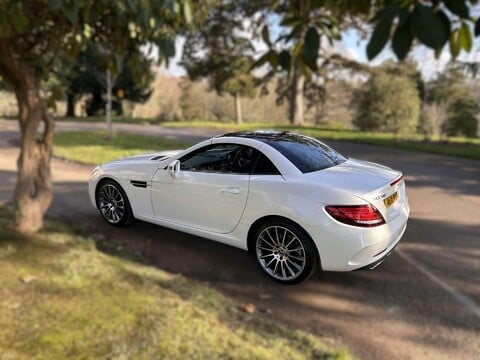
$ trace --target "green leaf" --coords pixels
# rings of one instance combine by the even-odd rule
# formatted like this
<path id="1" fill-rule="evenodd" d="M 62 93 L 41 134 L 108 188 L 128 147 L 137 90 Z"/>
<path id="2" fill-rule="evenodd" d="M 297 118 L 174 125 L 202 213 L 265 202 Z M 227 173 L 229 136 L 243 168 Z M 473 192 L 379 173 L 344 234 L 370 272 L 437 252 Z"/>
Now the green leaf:
<path id="1" fill-rule="evenodd" d="M 76 1 L 63 1 L 61 5 L 61 9 L 62 13 L 66 16 L 69 21 L 74 24 L 77 22 L 78 18 L 78 5 Z"/>
<path id="2" fill-rule="evenodd" d="M 463 18 L 469 18 L 469 9 L 466 4 L 464 0 L 443 0 L 444 3 L 447 8 L 453 13 Z"/>
<path id="3" fill-rule="evenodd" d="M 286 26 L 290 27 L 299 25 L 304 23 L 306 20 L 305 18 L 297 16 L 293 16 L 295 17 L 291 17 L 283 19 L 280 24 L 282 26 Z"/>
<path id="4" fill-rule="evenodd" d="M 398 26 L 393 36 L 392 40 L 392 44 L 393 50 L 395 54 L 399 60 L 403 60 L 408 53 L 411 47 L 413 40 L 413 36 L 410 31 L 408 24 L 402 27 Z"/>
<path id="5" fill-rule="evenodd" d="M 131 11 L 135 13 L 137 10 L 137 6 L 135 1 L 133 0 L 125 0 L 127 4 Z"/>
<path id="6" fill-rule="evenodd" d="M 13 27 L 14 28 L 16 32 L 21 32 L 29 25 L 29 21 L 27 17 L 22 13 L 24 12 L 18 12 L 16 11 L 12 13 L 10 17 Z"/>
<path id="7" fill-rule="evenodd" d="M 61 5 L 61 0 L 49 0 L 48 3 L 51 9 L 55 11 L 59 9 Z"/>
<path id="8" fill-rule="evenodd" d="M 480 16 L 475 23 L 475 25 L 474 32 L 475 36 L 479 36 L 480 34 Z"/>
<path id="9" fill-rule="evenodd" d="M 302 54 L 305 64 L 309 66 L 311 69 L 316 70 L 317 66 L 316 63 L 318 55 L 320 44 L 320 38 L 316 28 L 312 26 L 308 28 L 308 29 L 305 35 Z"/>
<path id="10" fill-rule="evenodd" d="M 272 58 L 272 54 L 275 55 L 275 54 L 273 51 L 269 51 L 266 53 L 253 63 L 250 69 L 251 70 L 255 68 L 261 67 L 263 65 L 267 63 L 267 62 L 272 63 L 271 58 Z"/>
<path id="11" fill-rule="evenodd" d="M 349 0 L 348 3 L 349 11 L 353 14 L 368 14 L 370 10 L 371 6 L 371 1 L 369 0 Z"/>
<path id="12" fill-rule="evenodd" d="M 464 50 L 468 52 L 471 50 L 473 41 L 469 26 L 464 22 L 463 22 L 460 28 L 459 33 L 458 39 L 460 47 L 464 49 Z"/>
<path id="13" fill-rule="evenodd" d="M 283 50 L 278 56 L 278 62 L 281 67 L 285 70 L 289 70 L 290 69 L 291 61 L 291 57 L 289 52 L 285 50 Z"/>
<path id="14" fill-rule="evenodd" d="M 438 17 L 442 24 L 442 29 L 438 31 L 444 30 L 443 31 L 443 34 L 445 38 L 445 42 L 442 44 L 442 48 L 448 40 L 451 32 L 451 25 L 449 17 L 441 10 L 440 10 L 436 12 L 437 17 Z"/>
<path id="15" fill-rule="evenodd" d="M 0 37 L 5 36 L 9 36 L 11 32 L 10 23 L 8 17 L 6 13 L 0 11 Z"/>
<path id="16" fill-rule="evenodd" d="M 303 29 L 303 26 L 301 25 L 296 25 L 298 26 L 294 27 L 290 33 L 284 37 L 284 42 L 287 43 L 291 40 L 298 37 L 301 33 Z"/>
<path id="17" fill-rule="evenodd" d="M 175 56 L 175 47 L 174 40 L 170 38 L 161 38 L 158 44 L 159 49 L 162 56 L 166 59 L 170 58 Z"/>
<path id="18" fill-rule="evenodd" d="M 271 46 L 271 43 L 269 34 L 269 30 L 268 25 L 265 25 L 262 30 L 262 37 L 264 42 L 269 46 Z"/>
<path id="19" fill-rule="evenodd" d="M 185 2 L 183 5 L 183 11 L 185 20 L 187 24 L 190 24 L 192 21 L 192 16 L 191 5 L 189 1 L 185 1 Z"/>
<path id="20" fill-rule="evenodd" d="M 400 7 L 396 4 L 389 4 L 391 3 L 384 5 L 375 15 L 372 20 L 373 22 L 380 21 L 393 21 L 393 20 L 398 14 L 400 10 Z"/>
<path id="21" fill-rule="evenodd" d="M 456 58 L 459 54 L 460 50 L 459 35 L 459 29 L 457 29 L 453 31 L 450 36 L 450 41 L 449 46 L 450 48 L 450 52 L 453 58 Z"/>
<path id="22" fill-rule="evenodd" d="M 369 42 L 367 46 L 367 56 L 369 60 L 374 59 L 381 51 L 385 46 L 390 36 L 391 27 L 393 18 L 384 18 L 378 22 L 374 30 Z"/>
<path id="23" fill-rule="evenodd" d="M 444 31 L 444 24 L 440 18 L 430 7 L 419 4 L 417 4 L 413 12 L 411 13 L 409 22 L 411 31 L 422 43 L 431 48 L 436 49 L 442 47 L 448 39 Z"/>
<path id="24" fill-rule="evenodd" d="M 398 26 L 401 27 L 405 26 L 408 20 L 409 16 L 409 11 L 408 7 L 404 7 L 406 8 L 402 8 L 399 13 L 399 17 Z"/>

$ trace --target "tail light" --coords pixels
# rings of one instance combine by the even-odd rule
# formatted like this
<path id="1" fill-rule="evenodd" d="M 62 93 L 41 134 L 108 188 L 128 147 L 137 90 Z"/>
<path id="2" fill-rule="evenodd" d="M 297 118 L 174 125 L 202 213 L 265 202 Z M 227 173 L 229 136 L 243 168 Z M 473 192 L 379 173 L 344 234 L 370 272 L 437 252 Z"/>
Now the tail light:
<path id="1" fill-rule="evenodd" d="M 385 224 L 385 220 L 379 211 L 372 205 L 368 204 L 368 205 L 335 206 L 326 206 L 325 209 L 329 215 L 338 221 L 346 224 L 351 225 L 362 227 L 373 227 Z"/>

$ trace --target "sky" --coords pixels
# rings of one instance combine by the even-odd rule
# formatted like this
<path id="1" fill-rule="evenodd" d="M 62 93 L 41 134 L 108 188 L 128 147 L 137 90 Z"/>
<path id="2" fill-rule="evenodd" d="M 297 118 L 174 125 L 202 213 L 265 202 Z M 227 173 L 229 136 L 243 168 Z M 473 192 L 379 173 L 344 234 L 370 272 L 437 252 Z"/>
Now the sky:
<path id="1" fill-rule="evenodd" d="M 419 69 L 427 80 L 433 78 L 437 72 L 442 71 L 451 59 L 448 44 L 444 47 L 439 59 L 435 59 L 434 52 L 430 49 L 423 45 L 419 44 L 409 55 L 417 62 Z M 348 58 L 364 63 L 368 62 L 366 54 L 366 48 L 368 40 L 362 39 L 357 32 L 352 29 L 342 34 L 342 41 L 335 41 L 332 51 L 337 52 Z M 184 76 L 186 73 L 184 68 L 179 64 L 181 57 L 184 38 L 178 38 L 176 42 L 176 54 L 175 58 L 171 60 L 169 67 L 161 66 L 159 71 L 176 76 Z M 476 39 L 471 52 L 469 53 L 462 51 L 458 59 L 464 61 L 480 61 L 480 51 L 478 50 L 480 45 L 480 39 Z M 371 63 L 373 66 L 378 65 L 388 59 L 395 59 L 390 42 L 382 51 Z M 254 41 L 258 53 L 260 54 L 267 48 L 259 40 Z"/>

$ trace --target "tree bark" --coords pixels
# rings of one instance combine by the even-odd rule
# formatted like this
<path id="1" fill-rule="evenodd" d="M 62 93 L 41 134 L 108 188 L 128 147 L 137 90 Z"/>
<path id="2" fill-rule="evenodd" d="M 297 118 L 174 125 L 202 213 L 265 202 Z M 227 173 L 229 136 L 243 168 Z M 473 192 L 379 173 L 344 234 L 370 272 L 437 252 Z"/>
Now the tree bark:
<path id="1" fill-rule="evenodd" d="M 243 116 L 241 102 L 241 98 L 238 93 L 235 93 L 234 96 L 235 112 L 235 116 L 236 124 L 242 124 L 243 122 Z"/>
<path id="2" fill-rule="evenodd" d="M 66 117 L 75 117 L 75 95 L 67 93 L 67 104 Z"/>
<path id="3" fill-rule="evenodd" d="M 106 107 L 106 120 L 108 129 L 108 133 L 107 137 L 109 140 L 113 139 L 112 118 L 111 120 L 112 100 L 112 89 L 113 85 L 112 84 L 111 71 L 108 69 L 106 72 L 106 88 L 107 92 Z"/>
<path id="4" fill-rule="evenodd" d="M 290 123 L 294 125 L 300 126 L 304 126 L 304 88 L 305 76 L 299 73 L 297 67 L 293 66 L 292 75 L 290 97 Z"/>
<path id="5" fill-rule="evenodd" d="M 40 78 L 33 65 L 22 60 L 9 43 L 0 39 L 0 73 L 14 91 L 18 102 L 20 131 L 21 131 L 20 152 L 17 162 L 18 170 L 13 202 L 15 210 L 14 227 L 21 232 L 34 232 L 42 228 L 44 215 L 52 202 L 52 183 L 50 167 L 51 153 L 54 128 L 54 120 L 49 114 L 45 100 L 40 96 Z M 44 128 L 39 129 L 42 123 Z"/>

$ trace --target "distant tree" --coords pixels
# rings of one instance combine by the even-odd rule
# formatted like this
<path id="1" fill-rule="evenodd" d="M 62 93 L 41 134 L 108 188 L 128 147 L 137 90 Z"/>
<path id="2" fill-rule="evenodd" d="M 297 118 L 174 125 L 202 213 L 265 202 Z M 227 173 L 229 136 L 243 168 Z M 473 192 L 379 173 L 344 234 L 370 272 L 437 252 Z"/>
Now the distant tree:
<path id="1" fill-rule="evenodd" d="M 361 130 L 372 131 L 393 132 L 402 136 L 415 131 L 418 123 L 419 117 L 420 100 L 416 84 L 409 76 L 402 74 L 394 75 L 383 69 L 373 73 L 369 79 L 356 93 L 353 100 L 357 110 L 357 115 L 353 124 Z"/>
<path id="2" fill-rule="evenodd" d="M 475 116 L 480 111 L 479 107 L 470 91 L 465 74 L 456 67 L 452 66 L 447 68 L 444 72 L 439 73 L 437 77 L 428 84 L 427 103 L 438 103 L 445 104 L 447 114 L 447 118 L 443 125 L 443 132 L 447 135 L 451 136 L 460 135 L 471 137 L 477 136 L 478 121 Z"/>
<path id="3" fill-rule="evenodd" d="M 87 115 L 92 116 L 105 111 L 106 103 L 105 64 L 101 64 L 104 56 L 96 51 L 95 44 L 91 43 L 73 59 L 64 59 L 57 67 L 52 74 L 60 84 L 66 96 L 67 104 L 66 117 L 75 117 L 75 104 L 82 95 L 87 95 L 91 96 L 86 108 Z M 113 73 L 115 80 L 112 89 L 114 95 L 112 104 L 113 108 L 119 115 L 123 113 L 121 101 L 126 100 L 133 102 L 145 102 L 151 94 L 151 84 L 154 78 L 152 67 L 152 60 L 147 58 L 137 45 L 133 44 L 127 53 L 120 58 Z"/>
<path id="4" fill-rule="evenodd" d="M 210 8 L 202 27 L 192 32 L 188 33 L 183 52 L 182 63 L 186 69 L 190 79 L 194 81 L 203 77 L 209 80 L 210 88 L 215 90 L 219 95 L 228 94 L 232 96 L 234 100 L 235 117 L 236 123 L 243 123 L 241 97 L 253 97 L 256 92 L 255 87 L 257 83 L 255 77 L 249 72 L 254 62 L 252 56 L 254 50 L 246 32 L 249 30 L 245 24 L 243 16 L 246 11 L 241 2 L 220 2 Z"/>
<path id="5" fill-rule="evenodd" d="M 182 118 L 188 120 L 196 120 L 200 119 L 205 120 L 210 120 L 206 110 L 205 97 L 207 96 L 206 89 L 204 89 L 198 81 L 194 82 L 188 79 L 182 79 L 180 86 L 181 90 L 182 90 L 180 98 L 180 106 L 182 110 Z"/>
<path id="6" fill-rule="evenodd" d="M 281 31 L 278 36 L 270 36 L 277 32 L 269 20 L 269 16 L 265 17 L 265 24 L 262 29 L 261 36 L 269 50 L 255 62 L 255 67 L 261 67 L 268 64 L 268 70 L 264 77 L 268 79 L 276 73 L 284 74 L 282 78 L 288 86 L 281 86 L 278 90 L 280 102 L 287 96 L 289 102 L 289 117 L 291 125 L 304 125 L 305 89 L 311 93 L 316 90 L 322 90 L 319 70 L 329 63 L 330 54 L 321 46 L 322 40 L 329 41 L 332 45 L 334 40 L 340 40 L 340 33 L 345 26 L 348 15 L 358 14 L 369 15 L 370 5 L 363 9 L 336 1 L 315 2 L 304 0 L 270 2 L 268 9 L 278 18 Z"/>
<path id="7" fill-rule="evenodd" d="M 52 184 L 50 164 L 54 126 L 54 120 L 48 111 L 46 99 L 40 89 L 41 81 L 47 77 L 62 58 L 67 57 L 72 58 L 82 50 L 87 42 L 92 41 L 105 49 L 107 70 L 115 70 L 115 57 L 125 54 L 125 44 L 134 40 L 136 44 L 154 43 L 160 48 L 158 61 L 163 61 L 173 56 L 175 52 L 174 41 L 176 36 L 186 28 L 186 24 L 199 17 L 201 13 L 194 13 L 193 2 L 176 0 L 110 1 L 91 0 L 73 1 L 61 0 L 55 1 L 33 0 L 19 2 L 14 0 L 0 0 L 0 75 L 16 95 L 18 105 L 20 130 L 21 134 L 17 181 L 14 193 L 15 221 L 14 226 L 19 230 L 25 232 L 37 231 L 43 224 L 43 217 L 52 202 Z M 203 2 L 195 2 L 197 8 L 201 8 Z M 44 126 L 39 134 L 41 122 Z"/>

